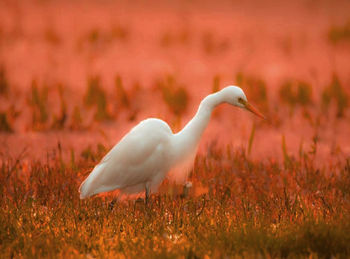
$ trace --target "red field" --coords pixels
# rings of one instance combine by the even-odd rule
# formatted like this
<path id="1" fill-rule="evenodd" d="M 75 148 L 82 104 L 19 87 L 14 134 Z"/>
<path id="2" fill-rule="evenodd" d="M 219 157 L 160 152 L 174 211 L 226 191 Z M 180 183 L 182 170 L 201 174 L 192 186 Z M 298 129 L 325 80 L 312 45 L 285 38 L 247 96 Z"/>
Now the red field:
<path id="1" fill-rule="evenodd" d="M 1 203 L 0 256 L 32 257 L 43 256 L 99 257 L 120 256 L 216 257 L 229 256 L 254 257 L 259 254 L 267 257 L 310 256 L 349 256 L 350 182 L 350 114 L 349 110 L 350 78 L 350 5 L 348 1 L 169 1 L 25 1 L 6 1 L 0 1 L 0 111 Z M 162 118 L 176 131 L 180 130 L 194 114 L 202 98 L 230 84 L 242 86 L 249 100 L 269 118 L 263 121 L 244 111 L 225 105 L 217 108 L 204 135 L 191 177 L 194 186 L 187 198 L 174 195 L 174 187 L 167 182 L 161 188 L 161 193 L 153 195 L 150 209 L 132 201 L 119 204 L 112 211 L 107 208 L 112 195 L 79 202 L 78 186 L 94 165 L 130 128 L 146 117 Z"/>

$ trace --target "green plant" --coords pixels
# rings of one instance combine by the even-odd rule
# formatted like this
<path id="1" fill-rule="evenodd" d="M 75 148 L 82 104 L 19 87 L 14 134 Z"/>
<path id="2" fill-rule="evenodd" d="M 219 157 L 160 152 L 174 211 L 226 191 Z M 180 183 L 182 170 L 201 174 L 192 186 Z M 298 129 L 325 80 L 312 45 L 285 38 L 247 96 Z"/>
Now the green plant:
<path id="1" fill-rule="evenodd" d="M 81 40 L 80 44 L 84 44 L 84 41 L 88 42 L 91 46 L 102 46 L 100 45 L 107 46 L 105 45 L 111 43 L 115 40 L 119 40 L 121 42 L 125 42 L 129 39 L 130 35 L 129 29 L 125 26 L 123 26 L 119 24 L 115 24 L 111 26 L 109 30 L 103 30 L 99 28 L 92 28 Z"/>
<path id="2" fill-rule="evenodd" d="M 2 67 L 0 67 L 0 95 L 7 95 L 9 90 L 9 85 L 6 75 L 5 69 Z"/>
<path id="3" fill-rule="evenodd" d="M 251 152 L 252 148 L 255 134 L 255 127 L 256 127 L 254 123 L 252 126 L 252 128 L 251 133 L 249 139 L 248 146 L 248 150 L 247 150 L 248 152 L 248 156 Z"/>
<path id="4" fill-rule="evenodd" d="M 300 105 L 304 106 L 308 105 L 312 103 L 312 86 L 306 82 L 304 81 L 299 81 L 298 84 L 297 96 L 297 100 Z"/>
<path id="5" fill-rule="evenodd" d="M 173 113 L 178 116 L 182 115 L 186 110 L 187 109 L 188 101 L 188 94 L 185 87 L 182 85 L 177 83 L 173 77 L 172 76 L 168 76 L 165 80 L 161 81 L 158 82 L 157 87 L 161 90 L 163 97 L 163 99 Z"/>
<path id="6" fill-rule="evenodd" d="M 285 137 L 286 136 L 282 135 L 282 143 L 281 141 L 282 153 L 283 155 L 285 168 L 286 168 L 290 167 L 292 160 L 291 162 L 291 158 L 289 154 L 288 153 Z"/>
<path id="7" fill-rule="evenodd" d="M 116 76 L 115 82 L 117 98 L 118 106 L 120 107 L 129 108 L 130 104 L 129 99 L 124 87 L 120 76 Z"/>
<path id="8" fill-rule="evenodd" d="M 52 26 L 51 27 L 47 27 L 44 33 L 45 40 L 49 43 L 55 46 L 59 45 L 62 41 L 62 40 L 58 34 Z"/>
<path id="9" fill-rule="evenodd" d="M 33 128 L 36 129 L 40 130 L 44 128 L 45 123 L 47 122 L 49 117 L 48 108 L 47 97 L 48 99 L 48 88 L 45 86 L 40 89 L 38 86 L 37 82 L 33 79 L 31 86 L 31 94 L 29 98 L 29 102 L 32 108 L 32 120 Z"/>
<path id="10" fill-rule="evenodd" d="M 83 150 L 82 149 L 81 156 L 84 160 L 86 160 L 96 161 L 95 153 L 93 151 L 90 145 L 87 147 Z"/>
<path id="11" fill-rule="evenodd" d="M 248 77 L 247 80 L 247 90 L 251 100 L 255 103 L 258 103 L 263 110 L 267 111 L 268 109 L 268 99 L 266 87 L 266 83 L 261 79 L 260 79 L 253 77 Z"/>
<path id="12" fill-rule="evenodd" d="M 78 130 L 83 129 L 83 123 L 81 114 L 79 106 L 75 105 L 73 110 L 71 123 L 70 128 L 70 129 L 74 130 Z"/>
<path id="13" fill-rule="evenodd" d="M 297 102 L 296 95 L 294 92 L 293 85 L 291 81 L 285 81 L 281 86 L 279 90 L 279 94 L 280 98 L 283 102 L 288 104 L 293 107 L 295 106 Z"/>
<path id="14" fill-rule="evenodd" d="M 213 79 L 213 82 L 212 93 L 218 92 L 220 89 L 220 77 L 219 75 L 215 75 Z"/>
<path id="15" fill-rule="evenodd" d="M 26 162 L 19 158 L 2 161 L 0 169 L 0 258 L 16 257 L 49 258 L 63 257 L 76 258 L 97 257 L 120 258 L 147 258 L 164 257 L 179 258 L 183 257 L 214 258 L 266 258 L 348 258 L 350 254 L 350 209 L 348 199 L 350 192 L 350 159 L 339 161 L 330 167 L 328 161 L 316 161 L 303 156 L 296 160 L 290 160 L 291 166 L 287 168 L 275 161 L 267 160 L 253 160 L 246 156 L 244 150 L 238 150 L 229 145 L 225 151 L 213 145 L 208 155 L 198 155 L 190 180 L 194 185 L 185 196 L 170 193 L 170 182 L 165 182 L 161 187 L 162 191 L 152 195 L 147 206 L 140 200 L 122 200 L 112 203 L 113 195 L 99 196 L 80 201 L 78 190 L 80 183 L 106 150 L 101 144 L 100 147 L 84 149 L 83 156 L 75 156 L 73 151 L 67 162 L 62 159 L 59 150 L 53 162 Z"/>
<path id="16" fill-rule="evenodd" d="M 244 82 L 244 77 L 245 79 L 243 72 L 237 72 L 236 77 L 236 83 L 238 86 L 242 86 Z"/>
<path id="17" fill-rule="evenodd" d="M 304 81 L 302 81 L 286 80 L 281 86 L 279 90 L 279 96 L 282 101 L 283 102 L 289 105 L 293 108 L 297 105 L 306 106 L 311 104 L 312 102 L 312 86 L 308 83 Z"/>
<path id="18" fill-rule="evenodd" d="M 221 39 L 211 31 L 207 31 L 203 33 L 202 38 L 202 43 L 204 50 L 206 54 L 214 54 L 223 52 L 229 49 L 230 45 L 230 43 L 228 39 L 226 38 L 221 38 Z"/>
<path id="19" fill-rule="evenodd" d="M 2 112 L 0 112 L 0 132 L 13 132 L 13 129 L 8 120 L 7 115 L 6 113 Z"/>
<path id="20" fill-rule="evenodd" d="M 328 33 L 328 37 L 330 41 L 334 44 L 335 44 L 342 41 L 349 41 L 350 39 L 350 22 L 347 23 L 341 26 L 334 26 L 329 29 Z"/>
<path id="21" fill-rule="evenodd" d="M 163 33 L 160 38 L 160 45 L 163 47 L 168 47 L 173 44 L 174 38 L 174 36 L 168 31 L 167 31 Z"/>
<path id="22" fill-rule="evenodd" d="M 87 38 L 90 43 L 93 44 L 97 43 L 101 38 L 102 36 L 100 30 L 97 28 L 92 29 L 89 33 L 88 32 Z"/>
<path id="23" fill-rule="evenodd" d="M 113 25 L 110 32 L 112 40 L 114 38 L 124 41 L 126 41 L 128 40 L 130 36 L 130 32 L 128 28 L 119 24 L 115 25 Z"/>
<path id="24" fill-rule="evenodd" d="M 107 150 L 105 146 L 101 143 L 98 143 L 96 146 L 96 151 L 90 146 L 92 145 L 87 146 L 86 148 L 82 150 L 81 155 L 82 158 L 86 161 L 90 161 L 95 162 L 99 159 L 100 159 L 105 155 Z"/>
<path id="25" fill-rule="evenodd" d="M 183 28 L 177 31 L 170 31 L 168 30 L 163 32 L 160 37 L 160 45 L 163 47 L 177 46 L 181 45 L 183 46 L 187 45 L 190 41 L 191 39 L 191 35 L 188 29 L 189 28 Z"/>
<path id="26" fill-rule="evenodd" d="M 64 99 L 64 93 L 62 84 L 59 84 L 57 88 L 58 88 L 58 92 L 60 101 L 60 114 L 58 115 L 54 115 L 53 121 L 52 128 L 57 129 L 63 129 L 66 121 L 67 119 L 67 110 L 66 103 Z"/>
<path id="27" fill-rule="evenodd" d="M 345 110 L 348 106 L 348 96 L 342 86 L 337 75 L 333 74 L 332 82 L 323 90 L 322 95 L 322 108 L 325 112 L 326 111 L 328 110 L 332 101 L 334 101 L 336 105 L 337 109 L 337 114 L 336 112 L 337 117 L 343 117 L 345 112 Z"/>
<path id="28" fill-rule="evenodd" d="M 107 101 L 105 92 L 101 86 L 100 83 L 100 79 L 98 76 L 94 76 L 89 78 L 87 91 L 84 98 L 84 103 L 89 107 L 95 106 L 96 108 L 95 116 L 94 117 L 96 121 L 110 120 L 112 117 L 108 111 L 107 108 Z"/>
<path id="29" fill-rule="evenodd" d="M 255 76 L 250 76 L 252 75 L 247 76 L 242 73 L 243 72 L 238 72 L 236 75 L 236 81 L 237 85 L 242 87 L 246 92 L 248 98 L 250 102 L 254 103 L 259 105 L 259 108 L 266 112 L 269 110 L 268 99 L 266 84 L 263 80 Z"/>

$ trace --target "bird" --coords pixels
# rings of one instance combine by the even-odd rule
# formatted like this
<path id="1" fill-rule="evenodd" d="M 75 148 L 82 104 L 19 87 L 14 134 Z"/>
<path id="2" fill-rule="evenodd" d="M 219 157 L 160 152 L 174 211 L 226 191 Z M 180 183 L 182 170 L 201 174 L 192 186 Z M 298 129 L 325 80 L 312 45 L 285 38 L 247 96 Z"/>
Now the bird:
<path id="1" fill-rule="evenodd" d="M 247 110 L 264 119 L 264 115 L 261 113 L 249 103 L 243 90 L 237 86 L 230 85 L 217 92 L 211 94 L 207 96 L 202 100 L 194 117 L 179 132 L 174 133 L 165 121 L 155 118 L 149 118 L 142 121 L 130 130 L 102 159 L 93 169 L 86 179 L 82 182 L 79 189 L 80 199 L 88 198 L 97 194 L 114 190 L 119 189 L 122 194 L 132 194 L 145 192 L 145 201 L 147 202 L 150 194 L 156 192 L 158 187 L 167 176 L 170 171 L 174 172 L 168 177 L 178 183 L 186 181 L 188 173 L 193 165 L 199 142 L 202 135 L 209 122 L 213 109 L 224 102 L 240 108 Z"/>

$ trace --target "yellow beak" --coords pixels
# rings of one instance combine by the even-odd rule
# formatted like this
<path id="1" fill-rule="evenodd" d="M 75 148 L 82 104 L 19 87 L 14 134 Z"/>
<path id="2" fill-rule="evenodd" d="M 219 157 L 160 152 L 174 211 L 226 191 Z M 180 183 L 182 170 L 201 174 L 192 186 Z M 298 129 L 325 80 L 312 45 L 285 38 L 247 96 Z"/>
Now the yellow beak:
<path id="1" fill-rule="evenodd" d="M 247 110 L 253 113 L 259 117 L 263 119 L 266 119 L 264 115 L 260 112 L 253 106 L 247 102 L 245 102 L 244 105 Z"/>

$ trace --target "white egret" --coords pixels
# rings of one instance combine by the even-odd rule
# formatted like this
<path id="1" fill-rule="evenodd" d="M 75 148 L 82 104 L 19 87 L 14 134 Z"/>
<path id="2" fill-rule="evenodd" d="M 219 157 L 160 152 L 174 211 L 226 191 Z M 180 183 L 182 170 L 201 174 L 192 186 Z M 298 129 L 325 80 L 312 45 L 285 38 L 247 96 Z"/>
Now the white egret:
<path id="1" fill-rule="evenodd" d="M 220 104 L 227 103 L 247 110 L 252 112 L 258 116 L 264 118 L 262 114 L 249 104 L 245 95 L 242 89 L 236 86 L 228 86 L 220 91 L 209 95 L 203 99 L 199 106 L 197 113 L 182 130 L 174 134 L 168 124 L 160 119 L 152 118 L 144 120 L 137 125 L 116 144 L 95 167 L 87 178 L 84 180 L 79 189 L 81 199 L 86 198 L 99 193 L 120 189 L 122 193 L 129 194 L 145 191 L 145 195 L 146 203 L 150 192 L 155 192 L 170 170 L 176 170 L 171 176 L 177 182 L 186 180 L 189 169 L 193 164 L 199 141 L 209 121 L 213 109 Z"/>

